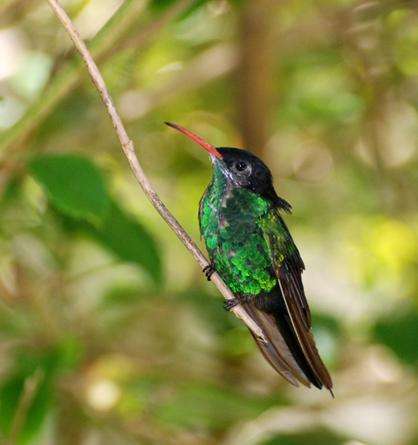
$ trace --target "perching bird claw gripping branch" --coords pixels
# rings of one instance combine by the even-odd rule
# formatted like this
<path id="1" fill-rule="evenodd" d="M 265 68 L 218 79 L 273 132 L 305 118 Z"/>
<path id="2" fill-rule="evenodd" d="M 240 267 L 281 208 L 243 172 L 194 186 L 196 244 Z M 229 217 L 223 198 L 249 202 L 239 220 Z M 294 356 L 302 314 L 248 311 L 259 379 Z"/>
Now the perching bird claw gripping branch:
<path id="1" fill-rule="evenodd" d="M 49 4 L 69 35 L 74 45 L 84 61 L 86 65 L 91 78 L 101 98 L 110 117 L 116 133 L 120 142 L 122 150 L 128 161 L 131 169 L 135 177 L 143 191 L 154 207 L 180 240 L 191 253 L 199 265 L 203 269 L 210 264 L 198 247 L 161 200 L 155 191 L 145 174 L 137 158 L 133 141 L 129 137 L 118 113 L 101 74 L 88 49 L 68 15 L 57 0 L 48 0 Z M 240 304 L 231 309 L 236 316 L 242 320 L 254 335 L 264 343 L 268 343 L 262 330 Z M 210 280 L 214 283 L 225 299 L 230 300 L 235 297 L 217 273 L 213 273 Z"/>

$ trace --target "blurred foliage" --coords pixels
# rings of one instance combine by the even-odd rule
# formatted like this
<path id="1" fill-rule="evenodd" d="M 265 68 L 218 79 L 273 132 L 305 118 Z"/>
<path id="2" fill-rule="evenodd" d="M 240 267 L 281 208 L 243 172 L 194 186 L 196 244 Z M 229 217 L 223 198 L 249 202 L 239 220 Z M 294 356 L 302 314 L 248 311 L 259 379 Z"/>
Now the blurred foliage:
<path id="1" fill-rule="evenodd" d="M 59 375 L 72 369 L 79 359 L 80 345 L 75 344 L 71 337 L 67 337 L 59 344 L 47 347 L 42 350 L 31 351 L 27 349 L 16 351 L 14 368 L 0 388 L 0 405 L 2 409 L 1 423 L 2 431 L 11 432 L 16 421 L 16 414 L 22 407 L 22 398 L 28 390 L 28 380 L 39 374 L 39 381 L 30 400 L 27 410 L 15 438 L 17 442 L 27 443 L 36 436 L 49 411 L 53 408 L 55 384 Z"/>
<path id="2" fill-rule="evenodd" d="M 0 444 L 37 444 L 274 445 L 413 445 L 417 443 L 418 233 L 418 8 L 414 0 L 371 1 L 177 0 L 67 0 L 63 2 L 97 60 L 146 171 L 166 204 L 196 240 L 199 235 L 196 215 L 199 199 L 210 178 L 210 164 L 203 152 L 162 125 L 168 119 L 190 127 L 216 145 L 248 147 L 270 165 L 280 194 L 293 204 L 294 214 L 286 218 L 308 268 L 303 276 L 312 311 L 315 338 L 334 379 L 336 400 L 319 391 L 290 387 L 271 370 L 257 350 L 246 328 L 223 308 L 216 291 L 144 197 L 120 152 L 114 131 L 81 63 L 55 17 L 42 1 L 0 0 L 0 398 Z"/>
<path id="3" fill-rule="evenodd" d="M 265 445 L 303 445 L 308 443 L 314 445 L 321 445 L 326 443 L 328 445 L 342 445 L 347 442 L 347 438 L 343 438 L 331 433 L 324 431 L 311 431 L 304 434 L 296 435 L 281 435 L 267 441 L 262 444 Z"/>
<path id="4" fill-rule="evenodd" d="M 380 320 L 378 320 L 375 326 L 375 338 L 381 343 L 388 346 L 398 357 L 401 360 L 408 364 L 416 366 L 418 365 L 418 351 L 416 345 L 416 340 L 418 337 L 418 310 L 412 310 L 401 314 L 391 314 Z"/>
<path id="5" fill-rule="evenodd" d="M 70 155 L 43 155 L 37 157 L 30 162 L 29 169 L 35 178 L 44 188 L 51 202 L 59 208 L 63 213 L 73 217 L 87 220 L 99 225 L 103 223 L 110 211 L 110 200 L 105 189 L 104 182 L 100 172 L 89 160 L 82 157 Z"/>

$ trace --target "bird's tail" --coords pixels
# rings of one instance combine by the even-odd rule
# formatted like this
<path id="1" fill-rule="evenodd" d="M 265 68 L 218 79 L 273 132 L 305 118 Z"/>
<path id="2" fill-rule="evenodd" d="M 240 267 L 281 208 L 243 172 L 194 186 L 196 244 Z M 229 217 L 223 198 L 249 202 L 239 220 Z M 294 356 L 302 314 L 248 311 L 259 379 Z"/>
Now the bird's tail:
<path id="1" fill-rule="evenodd" d="M 296 359 L 293 352 L 288 345 L 288 341 L 283 334 L 283 329 L 279 329 L 279 324 L 276 317 L 258 309 L 253 302 L 247 302 L 242 305 L 248 313 L 263 331 L 268 343 L 266 344 L 252 334 L 259 348 L 266 359 L 277 372 L 290 383 L 297 387 L 301 383 L 306 386 L 310 387 L 310 381 Z"/>
<path id="2" fill-rule="evenodd" d="M 253 336 L 259 348 L 264 356 L 274 369 L 288 381 L 297 387 L 299 383 L 309 387 L 312 384 L 318 388 L 322 388 L 324 382 L 320 380 L 307 359 L 295 333 L 291 322 L 285 310 L 278 310 L 271 314 L 257 308 L 253 302 L 243 304 L 248 313 L 260 327 L 263 331 L 269 343 L 266 345 L 260 340 Z M 331 386 L 325 384 L 332 394 Z"/>

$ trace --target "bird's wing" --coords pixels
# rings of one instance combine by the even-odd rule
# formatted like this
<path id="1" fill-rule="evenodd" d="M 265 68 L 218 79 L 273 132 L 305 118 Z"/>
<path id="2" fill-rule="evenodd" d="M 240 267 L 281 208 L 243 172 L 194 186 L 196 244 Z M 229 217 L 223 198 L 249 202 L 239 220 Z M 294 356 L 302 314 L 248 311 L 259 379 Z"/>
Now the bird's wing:
<path id="1" fill-rule="evenodd" d="M 264 357 L 277 372 L 290 383 L 295 386 L 299 386 L 299 383 L 309 387 L 310 383 L 305 374 L 295 359 L 284 338 L 278 327 L 277 322 L 274 316 L 258 309 L 252 302 L 242 303 L 245 310 L 262 330 L 267 341 L 267 345 L 259 339 L 250 331 Z"/>
<path id="2" fill-rule="evenodd" d="M 273 265 L 279 284 L 286 308 L 295 336 L 308 365 L 312 373 L 320 383 L 330 390 L 332 387 L 332 381 L 330 376 L 318 353 L 311 330 L 311 317 L 302 282 L 301 275 L 304 269 L 304 264 L 288 230 L 278 211 L 274 208 L 263 220 L 261 224 L 265 240 L 266 240 Z"/>

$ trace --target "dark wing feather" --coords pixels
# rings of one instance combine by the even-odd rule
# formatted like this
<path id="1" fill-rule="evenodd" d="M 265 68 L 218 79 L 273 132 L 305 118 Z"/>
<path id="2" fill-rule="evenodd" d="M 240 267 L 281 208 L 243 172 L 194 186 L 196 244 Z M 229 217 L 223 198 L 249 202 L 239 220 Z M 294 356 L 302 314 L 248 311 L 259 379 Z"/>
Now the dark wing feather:
<path id="1" fill-rule="evenodd" d="M 259 348 L 263 355 L 273 368 L 289 382 L 295 386 L 299 386 L 299 382 L 309 387 L 310 383 L 294 357 L 278 328 L 276 319 L 272 315 L 260 310 L 252 303 L 242 303 L 244 308 L 250 316 L 262 330 L 268 342 L 269 343 L 265 344 L 252 334 Z"/>
<path id="2" fill-rule="evenodd" d="M 304 264 L 287 228 L 277 210 L 272 210 L 267 221 L 263 226 L 263 233 L 269 248 L 270 254 L 293 330 L 306 360 L 309 365 L 314 376 L 327 388 L 331 391 L 332 385 L 332 381 L 330 376 L 318 353 L 311 330 L 311 317 L 302 282 L 301 275 L 304 269 Z"/>

